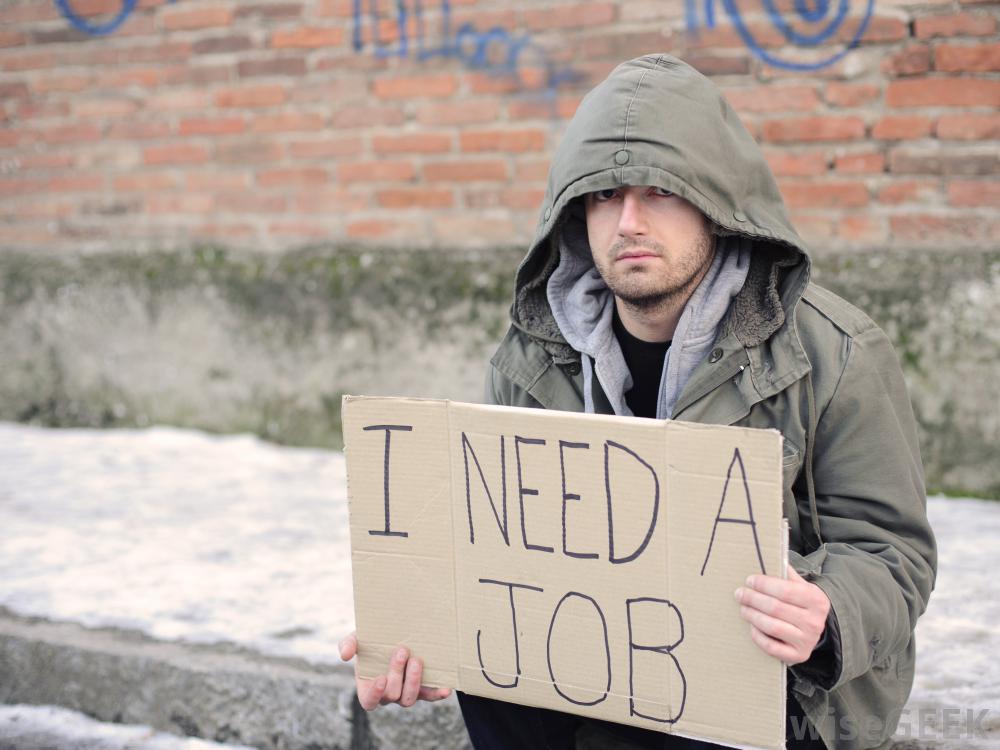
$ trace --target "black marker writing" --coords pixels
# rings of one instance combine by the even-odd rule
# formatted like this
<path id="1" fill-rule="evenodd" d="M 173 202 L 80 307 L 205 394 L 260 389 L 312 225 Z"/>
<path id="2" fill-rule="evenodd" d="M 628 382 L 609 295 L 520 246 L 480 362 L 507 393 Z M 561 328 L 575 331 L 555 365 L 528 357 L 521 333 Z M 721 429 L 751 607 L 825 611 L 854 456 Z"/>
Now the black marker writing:
<path id="1" fill-rule="evenodd" d="M 385 430 L 384 468 L 383 472 L 384 478 L 384 530 L 369 530 L 369 535 L 382 536 L 408 537 L 408 532 L 392 531 L 390 521 L 390 455 L 391 435 L 392 431 L 412 431 L 413 427 L 409 425 L 371 425 L 363 427 L 363 431 Z"/>
<path id="2" fill-rule="evenodd" d="M 571 703 L 583 706 L 593 706 L 605 700 L 610 690 L 611 682 L 611 661 L 606 618 L 595 599 L 579 592 L 570 591 L 561 598 L 554 610 L 550 623 L 547 640 L 546 653 L 548 668 L 553 687 L 560 696 Z M 572 597 L 577 597 L 591 603 L 600 618 L 603 636 L 603 645 L 605 653 L 607 679 L 603 694 L 594 700 L 588 701 L 576 699 L 565 693 L 560 687 L 557 679 L 554 674 L 551 655 L 553 631 L 557 617 L 562 605 Z"/>
<path id="3" fill-rule="evenodd" d="M 559 451 L 562 488 L 562 545 L 563 553 L 570 557 L 585 559 L 598 559 L 598 553 L 582 553 L 568 550 L 567 545 L 566 519 L 567 515 L 567 501 L 574 500 L 578 501 L 581 499 L 579 494 L 567 492 L 564 449 L 589 449 L 589 444 L 559 440 Z"/>
<path id="4" fill-rule="evenodd" d="M 502 517 L 497 511 L 496 505 L 479 461 L 465 432 L 461 433 L 465 471 L 466 493 L 470 543 L 475 544 L 474 527 L 472 513 L 470 476 L 469 467 L 469 455 L 471 454 L 505 544 L 509 546 L 509 540 L 507 506 L 507 494 L 505 460 L 505 445 L 504 436 L 500 435 L 500 461 Z"/>
<path id="5" fill-rule="evenodd" d="M 500 585 L 508 588 L 510 607 L 511 611 L 513 639 L 515 658 L 515 669 L 513 682 L 507 683 L 500 683 L 491 678 L 486 671 L 482 656 L 481 641 L 482 629 L 477 630 L 476 641 L 479 664 L 484 678 L 492 685 L 499 688 L 513 688 L 517 686 L 521 672 L 519 648 L 519 640 L 514 593 L 515 588 L 527 589 L 532 591 L 543 592 L 542 588 L 528 585 L 481 578 L 480 583 Z"/>
<path id="6" fill-rule="evenodd" d="M 679 662 L 673 652 L 684 639 L 683 619 L 680 611 L 674 604 L 667 600 L 649 597 L 626 599 L 626 609 L 629 644 L 629 707 L 630 715 L 637 716 L 654 721 L 671 724 L 679 720 L 683 712 L 686 700 L 686 678 Z M 659 717 L 642 713 L 635 708 L 635 651 L 642 651 L 660 654 L 670 658 L 680 678 L 682 687 L 679 707 L 669 717 Z M 650 605 L 669 608 L 666 614 L 676 614 L 679 630 L 679 636 L 674 642 L 667 644 L 641 644 L 634 642 L 632 606 Z M 662 630 L 667 630 L 665 625 Z M 658 668 L 657 672 L 663 672 Z"/>
<path id="7" fill-rule="evenodd" d="M 766 574 L 755 523 L 753 516 L 752 502 L 745 469 L 739 449 L 737 447 L 728 469 L 719 508 L 714 522 L 710 541 L 700 575 L 704 575 L 714 542 L 718 525 L 722 523 L 731 523 L 749 525 L 752 532 L 757 555 L 762 574 Z M 748 513 L 748 519 L 721 516 L 725 504 L 733 468 L 738 464 L 746 500 Z"/>
<path id="8" fill-rule="evenodd" d="M 656 472 L 653 467 L 632 450 L 621 444 L 608 440 L 604 446 L 604 466 L 608 516 L 609 552 L 609 561 L 616 564 L 628 562 L 634 560 L 644 551 L 652 536 L 656 523 L 658 513 L 659 493 L 659 482 Z M 649 471 L 653 479 L 654 491 L 652 510 L 650 524 L 642 542 L 635 551 L 624 557 L 615 557 L 613 522 L 613 503 L 610 476 L 610 454 L 611 448 L 615 448 L 631 456 Z"/>
<path id="9" fill-rule="evenodd" d="M 520 445 L 545 445 L 546 441 L 542 439 L 534 439 L 515 436 L 515 447 L 521 519 L 522 540 L 526 549 L 537 550 L 547 552 L 554 552 L 553 547 L 529 543 L 527 539 L 525 513 L 524 496 L 538 496 L 538 489 L 524 488 Z"/>

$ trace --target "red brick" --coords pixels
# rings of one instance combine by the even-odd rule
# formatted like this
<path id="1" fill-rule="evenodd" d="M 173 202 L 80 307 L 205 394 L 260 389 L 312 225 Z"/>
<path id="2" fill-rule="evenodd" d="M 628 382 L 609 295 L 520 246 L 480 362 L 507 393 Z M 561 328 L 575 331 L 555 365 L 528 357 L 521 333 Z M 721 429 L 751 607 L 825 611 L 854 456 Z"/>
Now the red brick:
<path id="1" fill-rule="evenodd" d="M 820 101 L 815 87 L 809 86 L 757 86 L 746 88 L 729 88 L 724 90 L 724 96 L 735 110 L 750 112 L 800 111 L 812 111 L 818 106 Z"/>
<path id="2" fill-rule="evenodd" d="M 695 52 L 685 55 L 685 61 L 705 76 L 744 75 L 749 74 L 751 66 L 750 58 L 747 54 L 735 53 L 721 54 L 717 55 L 701 52 Z"/>
<path id="3" fill-rule="evenodd" d="M 200 86 L 204 88 L 204 84 L 219 83 L 229 83 L 232 77 L 232 73 L 230 65 L 199 65 L 195 64 L 189 65 L 169 66 L 162 71 L 163 83 L 169 85 L 183 85 L 188 84 Z"/>
<path id="4" fill-rule="evenodd" d="M 0 48 L 5 48 L 24 45 L 28 38 L 24 33 L 18 32 L 12 32 L 0 31 Z"/>
<path id="5" fill-rule="evenodd" d="M 267 230 L 269 233 L 300 238 L 317 239 L 328 239 L 333 233 L 332 229 L 326 225 L 300 221 L 277 221 L 269 224 Z"/>
<path id="6" fill-rule="evenodd" d="M 59 19 L 60 15 L 55 4 L 36 0 L 32 2 L 24 2 L 16 4 L 6 4 L 0 8 L 0 24 L 7 25 L 32 23 Z"/>
<path id="7" fill-rule="evenodd" d="M 512 218 L 490 217 L 467 215 L 444 214 L 433 217 L 432 222 L 433 233 L 440 241 L 456 243 L 459 238 L 468 244 L 482 247 L 504 243 L 508 244 L 515 239 L 524 239 L 516 231 Z M 519 222 L 525 236 L 529 236 L 533 226 L 526 228 L 523 222 Z"/>
<path id="8" fill-rule="evenodd" d="M 145 164 L 182 164 L 207 162 L 209 158 L 209 152 L 207 147 L 201 145 L 179 143 L 145 148 L 143 155 Z"/>
<path id="9" fill-rule="evenodd" d="M 746 44 L 744 39 L 741 35 L 731 24 L 721 23 L 710 29 L 700 28 L 695 36 L 685 36 L 683 40 L 684 45 L 688 50 L 695 49 L 713 50 L 729 48 L 744 48 Z M 758 45 L 765 48 L 782 46 L 787 43 L 783 34 L 772 24 L 768 22 L 747 22 L 745 26 Z"/>
<path id="10" fill-rule="evenodd" d="M 948 196 L 949 204 L 954 206 L 995 208 L 1000 207 L 1000 182 L 992 181 L 952 181 L 948 186 Z"/>
<path id="11" fill-rule="evenodd" d="M 159 21 L 163 29 L 170 31 L 223 26 L 229 26 L 232 21 L 232 11 L 226 7 L 205 7 L 195 8 L 178 5 L 174 7 L 161 9 L 159 13 Z"/>
<path id="12" fill-rule="evenodd" d="M 315 159 L 333 158 L 360 154 L 364 150 L 362 138 L 358 137 L 341 137 L 339 138 L 326 138 L 322 140 L 292 142 L 287 145 L 289 155 L 294 158 Z"/>
<path id="13" fill-rule="evenodd" d="M 905 39 L 909 36 L 909 30 L 907 22 L 897 17 L 879 16 L 874 16 L 869 19 L 860 41 L 861 44 L 893 42 Z M 861 17 L 847 18 L 838 28 L 838 32 L 835 36 L 838 40 L 847 42 L 855 37 L 860 27 Z"/>
<path id="14" fill-rule="evenodd" d="M 355 128 L 368 128 L 381 125 L 386 126 L 400 125 L 406 120 L 403 110 L 394 106 L 361 105 L 356 107 L 351 107 L 338 111 L 334 111 L 331 115 L 331 126 L 336 129 Z"/>
<path id="15" fill-rule="evenodd" d="M 380 240 L 402 239 L 407 240 L 422 236 L 426 233 L 424 222 L 417 220 L 408 220 L 396 218 L 390 219 L 362 219 L 349 223 L 345 230 L 347 237 L 357 239 Z"/>
<path id="16" fill-rule="evenodd" d="M 322 115 L 313 113 L 288 112 L 269 116 L 259 116 L 252 121 L 251 128 L 253 132 L 293 132 L 322 130 L 325 126 L 325 120 Z"/>
<path id="17" fill-rule="evenodd" d="M 931 55 L 930 46 L 923 44 L 915 44 L 904 48 L 882 62 L 881 70 L 886 73 L 899 76 L 923 74 L 931 70 Z"/>
<path id="18" fill-rule="evenodd" d="M 878 202 L 887 205 L 897 205 L 907 203 L 938 203 L 941 199 L 939 182 L 935 180 L 905 180 L 891 182 L 879 190 L 877 197 Z"/>
<path id="19" fill-rule="evenodd" d="M 224 142 L 216 146 L 216 162 L 241 165 L 252 164 L 265 164 L 274 162 L 284 158 L 284 149 L 281 144 L 275 142 L 271 139 L 265 141 L 253 140 L 234 142 Z"/>
<path id="20" fill-rule="evenodd" d="M 408 161 L 366 161 L 341 164 L 337 166 L 337 181 L 350 183 L 357 182 L 374 182 L 385 181 L 396 182 L 413 180 L 415 173 L 414 165 Z"/>
<path id="21" fill-rule="evenodd" d="M 244 34 L 204 38 L 196 40 L 192 45 L 192 52 L 197 55 L 206 54 L 219 54 L 239 52 L 250 49 L 254 46 L 250 37 Z"/>
<path id="22" fill-rule="evenodd" d="M 271 106 L 283 103 L 287 100 L 287 91 L 285 85 L 264 85 L 253 87 L 226 89 L 217 92 L 215 96 L 216 107 L 256 107 Z"/>
<path id="23" fill-rule="evenodd" d="M 761 129 L 762 138 L 767 141 L 778 142 L 796 142 L 854 140 L 865 136 L 865 122 L 859 117 L 808 117 L 765 121 Z"/>
<path id="24" fill-rule="evenodd" d="M 21 168 L 25 170 L 42 169 L 56 169 L 69 167 L 73 165 L 74 160 L 72 154 L 44 153 L 26 153 L 17 157 Z"/>
<path id="25" fill-rule="evenodd" d="M 544 199 L 545 191 L 537 188 L 533 189 L 521 187 L 495 190 L 476 190 L 464 192 L 464 205 L 468 208 L 482 210 L 501 207 L 516 211 L 523 211 L 536 212 Z"/>
<path id="26" fill-rule="evenodd" d="M 180 135 L 215 135 L 241 133 L 245 130 L 245 123 L 243 119 L 238 117 L 223 117 L 215 118 L 210 117 L 206 118 L 192 118 L 182 119 L 179 124 L 178 131 Z"/>
<path id="27" fill-rule="evenodd" d="M 848 215 L 839 217 L 834 221 L 837 231 L 837 236 L 851 243 L 884 243 L 888 238 L 887 224 L 883 218 L 866 215 Z"/>
<path id="28" fill-rule="evenodd" d="M 209 92 L 203 90 L 187 89 L 170 90 L 168 89 L 152 94 L 146 99 L 145 106 L 146 110 L 165 111 L 196 109 L 203 112 L 210 109 L 212 100 Z"/>
<path id="29" fill-rule="evenodd" d="M 992 15 L 967 12 L 953 14 L 917 17 L 914 22 L 915 36 L 922 39 L 937 37 L 970 36 L 989 36 L 997 31 L 997 21 Z"/>
<path id="30" fill-rule="evenodd" d="M 301 3 L 290 3 L 273 2 L 269 3 L 242 3 L 236 8 L 235 15 L 237 19 L 250 18 L 273 19 L 288 19 L 301 17 L 303 7 Z"/>
<path id="31" fill-rule="evenodd" d="M 886 101 L 889 107 L 956 106 L 1000 106 L 1000 81 L 952 77 L 917 80 L 903 80 L 890 82 L 887 90 Z"/>
<path id="32" fill-rule="evenodd" d="M 249 174 L 241 172 L 224 172 L 217 169 L 211 171 L 201 172 L 184 171 L 184 185 L 186 190 L 218 192 L 222 191 L 234 191 L 248 188 L 250 184 Z"/>
<path id="33" fill-rule="evenodd" d="M 877 121 L 872 130 L 872 137 L 881 140 L 906 140 L 922 138 L 930 135 L 933 120 L 929 117 L 915 116 L 886 116 Z"/>
<path id="34" fill-rule="evenodd" d="M 867 205 L 869 201 L 868 189 L 862 182 L 831 182 L 827 181 L 793 182 L 780 182 L 780 189 L 789 208 L 838 208 L 859 207 Z"/>
<path id="35" fill-rule="evenodd" d="M 169 123 L 161 121 L 130 121 L 110 124 L 108 138 L 115 140 L 138 140 L 167 137 L 171 132 L 171 127 Z"/>
<path id="36" fill-rule="evenodd" d="M 499 116 L 499 103 L 494 100 L 485 99 L 453 103 L 438 103 L 422 106 L 417 112 L 417 118 L 421 123 L 429 125 L 455 125 L 490 122 L 496 121 Z"/>
<path id="37" fill-rule="evenodd" d="M 145 212 L 149 214 L 199 214 L 212 212 L 216 208 L 213 194 L 185 192 L 180 194 L 158 193 L 149 194 L 145 196 Z"/>
<path id="38" fill-rule="evenodd" d="M 73 125 L 57 127 L 46 130 L 40 132 L 42 140 L 47 143 L 73 143 L 98 141 L 101 137 L 101 129 L 96 125 L 89 123 L 82 123 Z"/>
<path id="39" fill-rule="evenodd" d="M 80 99 L 73 102 L 74 116 L 85 118 L 89 117 L 104 118 L 120 118 L 134 113 L 139 106 L 133 101 L 126 99 Z"/>
<path id="40" fill-rule="evenodd" d="M 29 92 L 28 85 L 22 81 L 10 81 L 8 82 L 0 82 L 0 100 L 21 99 L 25 99 L 29 97 Z"/>
<path id="41" fill-rule="evenodd" d="M 825 86 L 823 94 L 826 102 L 831 105 L 841 107 L 857 107 L 873 103 L 878 100 L 881 95 L 881 87 L 876 84 L 862 84 L 831 82 Z"/>
<path id="42" fill-rule="evenodd" d="M 318 185 L 327 183 L 331 180 L 328 169 L 317 167 L 289 167 L 258 171 L 256 175 L 256 182 L 258 186 L 265 187 Z"/>
<path id="43" fill-rule="evenodd" d="M 450 134 L 432 133 L 415 133 L 413 134 L 391 135 L 377 135 L 372 138 L 372 149 L 375 154 L 398 153 L 439 153 L 451 151 L 453 138 Z"/>
<path id="44" fill-rule="evenodd" d="M 284 213 L 288 207 L 288 201 L 284 190 L 277 194 L 254 190 L 240 190 L 224 192 L 217 194 L 217 205 L 220 210 L 229 211 L 245 214 L 255 214 Z"/>
<path id="45" fill-rule="evenodd" d="M 834 167 L 837 172 L 857 174 L 870 174 L 883 172 L 885 168 L 885 159 L 884 154 L 877 152 L 867 152 L 869 153 L 846 154 L 836 157 Z"/>
<path id="46" fill-rule="evenodd" d="M 954 140 L 983 140 L 1000 138 L 1000 114 L 965 114 L 943 116 L 936 122 L 935 133 L 939 139 Z"/>
<path id="47" fill-rule="evenodd" d="M 33 92 L 43 94 L 53 92 L 77 92 L 92 86 L 92 77 L 88 74 L 63 73 L 41 77 L 36 77 L 29 83 Z"/>
<path id="48" fill-rule="evenodd" d="M 503 160 L 436 162 L 426 164 L 423 169 L 423 178 L 429 182 L 467 182 L 490 181 L 505 181 L 507 177 L 507 163 Z"/>
<path id="49" fill-rule="evenodd" d="M 515 163 L 515 169 L 514 180 L 519 183 L 525 181 L 529 181 L 543 182 L 547 181 L 550 164 L 548 159 L 541 158 L 539 159 L 528 159 L 519 161 Z"/>
<path id="50" fill-rule="evenodd" d="M 192 48 L 190 42 L 165 42 L 156 44 L 142 46 L 138 45 L 132 46 L 120 53 L 113 49 L 106 52 L 115 54 L 111 60 L 106 61 L 105 64 L 112 64 L 126 60 L 129 64 L 144 63 L 155 63 L 167 61 L 187 61 L 192 55 Z M 98 48 L 97 53 L 104 52 Z M 119 53 L 123 60 L 118 59 Z"/>
<path id="51" fill-rule="evenodd" d="M 92 192 L 104 190 L 104 178 L 101 176 L 76 174 L 53 177 L 47 180 L 45 189 L 49 192 Z"/>
<path id="52" fill-rule="evenodd" d="M 569 120 L 575 113 L 582 98 L 579 94 L 549 98 L 526 97 L 509 100 L 507 104 L 507 116 L 509 120 L 542 119 L 550 120 L 555 119 Z"/>
<path id="53" fill-rule="evenodd" d="M 532 129 L 530 130 L 500 130 L 478 131 L 463 131 L 460 135 L 460 147 L 462 151 L 471 152 L 494 151 L 501 151 L 506 153 L 534 151 L 541 151 L 545 149 L 546 141 L 546 131 Z"/>
<path id="54" fill-rule="evenodd" d="M 54 54 L 46 52 L 22 52 L 18 49 L 18 55 L 3 59 L 2 66 L 3 70 L 8 71 L 22 71 L 49 68 L 55 67 L 58 63 L 58 59 Z"/>
<path id="55" fill-rule="evenodd" d="M 617 3 L 577 3 L 541 9 L 529 9 L 524 11 L 524 23 L 527 29 L 534 31 L 599 26 L 605 26 L 613 24 L 616 16 Z"/>
<path id="56" fill-rule="evenodd" d="M 421 186 L 410 188 L 395 188 L 376 191 L 376 199 L 379 205 L 386 208 L 448 208 L 453 206 L 454 198 L 451 190 L 433 189 Z"/>
<path id="57" fill-rule="evenodd" d="M 912 242 L 945 243 L 948 247 L 961 240 L 979 240 L 984 238 L 986 228 L 980 216 L 973 215 L 961 215 L 913 214 L 909 213 L 890 217 L 890 230 L 895 240 Z"/>
<path id="58" fill-rule="evenodd" d="M 424 97 L 449 97 L 457 91 L 458 83 L 457 78 L 451 74 L 427 74 L 429 75 L 379 78 L 374 81 L 373 90 L 376 97 L 384 99 L 406 99 Z"/>
<path id="59" fill-rule="evenodd" d="M 316 11 L 319 16 L 326 17 L 335 17 L 348 18 L 353 16 L 354 10 L 355 0 L 319 0 Z"/>
<path id="60" fill-rule="evenodd" d="M 307 65 L 304 57 L 294 57 L 290 58 L 276 58 L 239 61 L 237 65 L 237 74 L 241 79 L 246 78 L 270 76 L 303 76 L 307 71 Z"/>
<path id="61" fill-rule="evenodd" d="M 890 172 L 908 174 L 978 175 L 995 173 L 1000 165 L 1000 152 L 986 152 L 980 153 L 958 152 L 958 153 L 940 150 L 912 150 L 897 148 L 890 152 L 889 159 Z"/>
<path id="62" fill-rule="evenodd" d="M 336 187 L 323 187 L 297 193 L 292 196 L 292 209 L 297 212 L 304 213 L 320 213 L 328 215 L 335 213 L 356 212 L 369 207 L 370 201 L 368 196 L 355 189 L 349 190 Z"/>
<path id="63" fill-rule="evenodd" d="M 305 27 L 293 29 L 276 31 L 271 36 L 271 48 L 297 48 L 310 49 L 314 48 L 340 45 L 344 38 L 344 29 L 339 27 L 320 28 L 316 27 Z"/>
<path id="64" fill-rule="evenodd" d="M 934 59 L 935 69 L 947 72 L 987 72 L 1000 71 L 1000 42 L 990 44 L 966 45 L 940 45 L 935 48 Z"/>
<path id="65" fill-rule="evenodd" d="M 828 168 L 828 159 L 824 153 L 814 152 L 791 153 L 783 151 L 770 151 L 765 153 L 765 157 L 772 171 L 775 176 L 804 176 L 825 174 Z"/>

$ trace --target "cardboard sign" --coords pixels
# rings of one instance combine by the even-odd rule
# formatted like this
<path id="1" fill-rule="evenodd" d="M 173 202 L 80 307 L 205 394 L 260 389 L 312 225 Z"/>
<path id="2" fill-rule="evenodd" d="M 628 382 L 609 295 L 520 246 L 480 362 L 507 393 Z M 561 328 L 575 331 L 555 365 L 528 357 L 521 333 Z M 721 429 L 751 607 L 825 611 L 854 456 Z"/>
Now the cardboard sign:
<path id="1" fill-rule="evenodd" d="M 749 574 L 784 575 L 786 531 L 782 517 L 781 435 L 776 431 L 413 399 L 344 397 L 343 419 L 347 461 L 355 602 L 361 676 L 371 678 L 386 672 L 391 653 L 402 644 L 425 661 L 424 684 L 742 747 L 784 748 L 785 666 L 754 645 L 733 593 Z"/>

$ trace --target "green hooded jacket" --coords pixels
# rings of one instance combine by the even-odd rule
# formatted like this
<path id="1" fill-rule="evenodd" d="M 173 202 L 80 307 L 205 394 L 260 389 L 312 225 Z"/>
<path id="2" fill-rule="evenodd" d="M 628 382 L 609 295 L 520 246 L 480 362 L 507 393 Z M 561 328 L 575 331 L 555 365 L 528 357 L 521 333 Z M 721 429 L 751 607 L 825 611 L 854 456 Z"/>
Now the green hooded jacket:
<path id="1" fill-rule="evenodd" d="M 933 588 L 936 568 L 936 544 L 927 520 L 925 491 L 914 420 L 897 358 L 885 334 L 863 312 L 810 281 L 810 261 L 803 242 L 790 223 L 775 181 L 760 151 L 716 87 L 690 66 L 666 54 L 645 56 L 622 64 L 584 98 L 555 154 L 535 238 L 517 273 L 511 327 L 490 363 L 486 396 L 488 403 L 578 411 L 584 410 L 580 354 L 567 344 L 556 323 L 546 295 L 546 283 L 560 262 L 559 239 L 581 228 L 580 195 L 624 185 L 654 185 L 678 194 L 711 219 L 715 234 L 751 243 L 749 273 L 718 329 L 711 352 L 694 369 L 677 397 L 672 417 L 687 421 L 779 429 L 784 437 L 784 513 L 790 525 L 790 559 L 796 571 L 823 589 L 833 604 L 827 628 L 834 658 L 789 668 L 791 690 L 829 748 L 861 748 L 887 746 L 911 689 L 915 660 L 914 628 Z M 598 411 L 608 410 L 607 400 L 595 399 Z"/>

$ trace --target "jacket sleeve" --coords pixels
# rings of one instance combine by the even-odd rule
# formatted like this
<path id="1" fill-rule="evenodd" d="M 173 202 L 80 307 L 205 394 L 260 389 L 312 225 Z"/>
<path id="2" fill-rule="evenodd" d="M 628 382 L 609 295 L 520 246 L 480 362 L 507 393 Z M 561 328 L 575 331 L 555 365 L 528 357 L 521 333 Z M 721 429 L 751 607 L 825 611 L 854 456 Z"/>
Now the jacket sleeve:
<path id="1" fill-rule="evenodd" d="M 807 556 L 791 555 L 793 566 L 824 590 L 831 602 L 831 618 L 838 657 L 828 679 L 820 679 L 808 669 L 796 671 L 800 678 L 813 679 L 828 691 L 869 671 L 873 667 L 908 648 L 917 620 L 925 609 L 936 575 L 936 543 L 926 515 L 926 496 L 915 423 L 897 358 L 884 332 L 873 326 L 852 337 L 845 366 L 835 390 L 818 421 L 814 442 L 813 469 L 822 546 Z"/>

